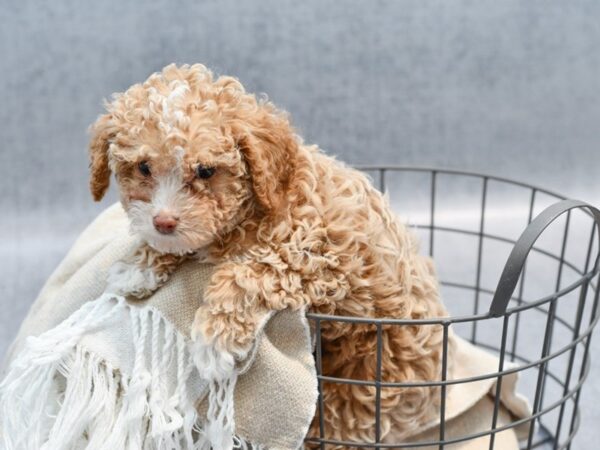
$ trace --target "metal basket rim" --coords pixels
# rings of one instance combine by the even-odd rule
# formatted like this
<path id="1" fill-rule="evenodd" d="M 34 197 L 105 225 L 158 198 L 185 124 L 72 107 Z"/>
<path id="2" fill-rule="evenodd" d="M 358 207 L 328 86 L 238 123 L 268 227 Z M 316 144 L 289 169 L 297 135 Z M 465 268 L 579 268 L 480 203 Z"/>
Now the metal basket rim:
<path id="1" fill-rule="evenodd" d="M 443 174 L 457 175 L 481 178 L 485 178 L 496 181 L 536 190 L 538 192 L 555 197 L 560 200 L 564 200 L 570 198 L 551 190 L 508 177 L 497 176 L 486 172 L 480 172 L 457 169 L 449 168 L 440 168 L 431 166 L 391 165 L 355 164 L 354 168 L 364 171 L 400 171 L 429 172 Z"/>

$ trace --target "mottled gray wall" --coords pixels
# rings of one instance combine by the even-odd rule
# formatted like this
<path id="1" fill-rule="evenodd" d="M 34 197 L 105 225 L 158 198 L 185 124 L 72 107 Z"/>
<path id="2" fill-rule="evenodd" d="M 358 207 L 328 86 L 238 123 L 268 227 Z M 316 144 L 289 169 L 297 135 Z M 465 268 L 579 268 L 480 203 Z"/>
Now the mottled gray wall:
<path id="1" fill-rule="evenodd" d="M 306 139 L 352 163 L 379 162 L 463 168 L 518 178 L 600 204 L 600 183 L 596 177 L 600 136 L 600 3 L 595 1 L 422 1 L 166 1 L 0 1 L 0 228 L 0 257 L 4 275 L 0 280 L 0 355 L 4 350 L 38 289 L 83 226 L 109 201 L 94 206 L 87 192 L 86 128 L 101 111 L 101 99 L 138 81 L 170 62 L 203 62 L 217 72 L 237 75 L 250 90 L 266 92 L 274 102 L 289 110 Z"/>

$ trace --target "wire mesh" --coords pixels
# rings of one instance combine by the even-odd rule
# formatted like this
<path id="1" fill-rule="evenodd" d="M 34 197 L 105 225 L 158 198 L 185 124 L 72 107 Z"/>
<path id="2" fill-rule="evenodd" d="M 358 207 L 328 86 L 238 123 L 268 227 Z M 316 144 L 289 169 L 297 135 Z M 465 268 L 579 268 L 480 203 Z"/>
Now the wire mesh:
<path id="1" fill-rule="evenodd" d="M 327 382 L 375 387 L 374 439 L 368 442 L 340 441 L 326 435 L 324 398 L 320 396 L 317 409 L 319 418 L 319 435 L 306 440 L 321 449 L 344 448 L 446 448 L 452 444 L 489 436 L 489 450 L 498 449 L 496 435 L 503 431 L 528 425 L 527 433 L 520 440 L 520 449 L 570 449 L 580 422 L 579 404 L 582 387 L 590 367 L 589 351 L 592 332 L 599 318 L 598 299 L 600 211 L 594 207 L 528 184 L 498 177 L 461 171 L 406 167 L 360 167 L 370 175 L 379 189 L 389 194 L 391 206 L 418 234 L 437 265 L 443 301 L 450 313 L 449 317 L 413 320 L 388 317 L 373 318 L 332 316 L 309 313 L 308 318 L 314 325 L 316 345 L 315 353 L 319 393 Z M 383 326 L 439 326 L 443 329 L 441 372 L 438 380 L 382 381 L 382 330 Z M 411 442 L 389 442 L 383 439 L 381 428 L 381 394 L 383 389 L 439 388 L 440 398 L 438 440 Z M 343 379 L 323 373 L 321 329 L 324 323 L 337 321 L 374 326 L 377 334 L 375 378 L 371 380 Z M 449 438 L 446 433 L 446 404 L 448 387 L 454 384 L 477 382 L 486 379 L 496 379 L 494 403 L 488 430 Z M 498 371 L 462 379 L 448 379 L 448 347 L 450 330 L 498 357 Z M 519 391 L 529 399 L 532 408 L 529 417 L 515 418 L 508 424 L 498 424 L 501 405 L 500 396 L 504 376 L 519 373 Z"/>

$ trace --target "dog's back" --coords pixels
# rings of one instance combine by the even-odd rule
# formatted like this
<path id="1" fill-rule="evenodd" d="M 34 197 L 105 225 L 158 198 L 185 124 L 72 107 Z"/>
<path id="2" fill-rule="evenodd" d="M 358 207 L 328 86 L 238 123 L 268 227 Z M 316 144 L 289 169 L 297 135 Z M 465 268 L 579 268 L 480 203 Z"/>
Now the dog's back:
<path id="1" fill-rule="evenodd" d="M 372 318 L 400 318 L 419 319 L 444 316 L 446 312 L 439 299 L 437 282 L 430 258 L 419 254 L 416 239 L 391 211 L 386 198 L 374 188 L 366 175 L 312 149 L 312 156 L 318 176 L 317 195 L 327 236 L 322 255 L 335 255 L 337 266 L 323 273 L 331 289 L 325 301 L 313 303 L 312 310 L 321 313 Z M 407 382 L 421 380 L 436 380 L 440 378 L 442 330 L 440 326 L 384 325 L 382 335 L 382 381 Z M 377 333 L 375 325 L 322 321 L 322 374 L 334 377 L 372 381 L 376 379 L 377 355 Z M 369 442 L 375 438 L 375 387 L 324 382 L 323 387 L 325 434 L 328 439 Z M 380 420 L 382 438 L 393 428 L 396 435 L 407 434 L 433 418 L 438 412 L 439 392 L 436 388 L 417 387 L 413 388 L 382 388 Z M 318 413 L 309 435 L 319 436 Z"/>

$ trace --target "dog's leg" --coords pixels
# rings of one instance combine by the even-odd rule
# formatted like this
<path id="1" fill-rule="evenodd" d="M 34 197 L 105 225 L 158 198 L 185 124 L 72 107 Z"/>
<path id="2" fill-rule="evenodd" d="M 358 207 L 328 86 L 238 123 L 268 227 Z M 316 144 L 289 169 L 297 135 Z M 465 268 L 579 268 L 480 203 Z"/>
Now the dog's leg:
<path id="1" fill-rule="evenodd" d="M 170 275 L 186 257 L 185 255 L 164 254 L 158 252 L 146 244 L 142 244 L 131 256 L 122 261 L 115 263 L 110 269 L 108 275 L 108 281 L 106 292 L 143 299 L 149 296 L 167 281 Z"/>
<path id="2" fill-rule="evenodd" d="M 252 344 L 255 333 L 260 321 L 268 312 L 258 299 L 256 291 L 244 289 L 238 281 L 248 273 L 247 268 L 235 263 L 226 263 L 217 269 L 213 275 L 210 284 L 204 294 L 203 303 L 197 311 L 191 332 L 195 345 L 195 355 L 198 368 L 203 376 L 209 379 L 221 379 L 231 372 L 236 359 L 243 359 L 247 354 Z"/>
<path id="3" fill-rule="evenodd" d="M 306 304 L 301 292 L 300 280 L 290 276 L 289 272 L 279 272 L 266 263 L 248 262 L 228 262 L 218 267 L 212 277 L 211 282 L 204 295 L 204 302 L 197 311 L 191 332 L 196 345 L 196 362 L 199 370 L 208 378 L 218 378 L 230 371 L 236 360 L 242 360 L 248 355 L 259 329 L 272 311 L 280 310 L 290 307 L 300 307 Z"/>

